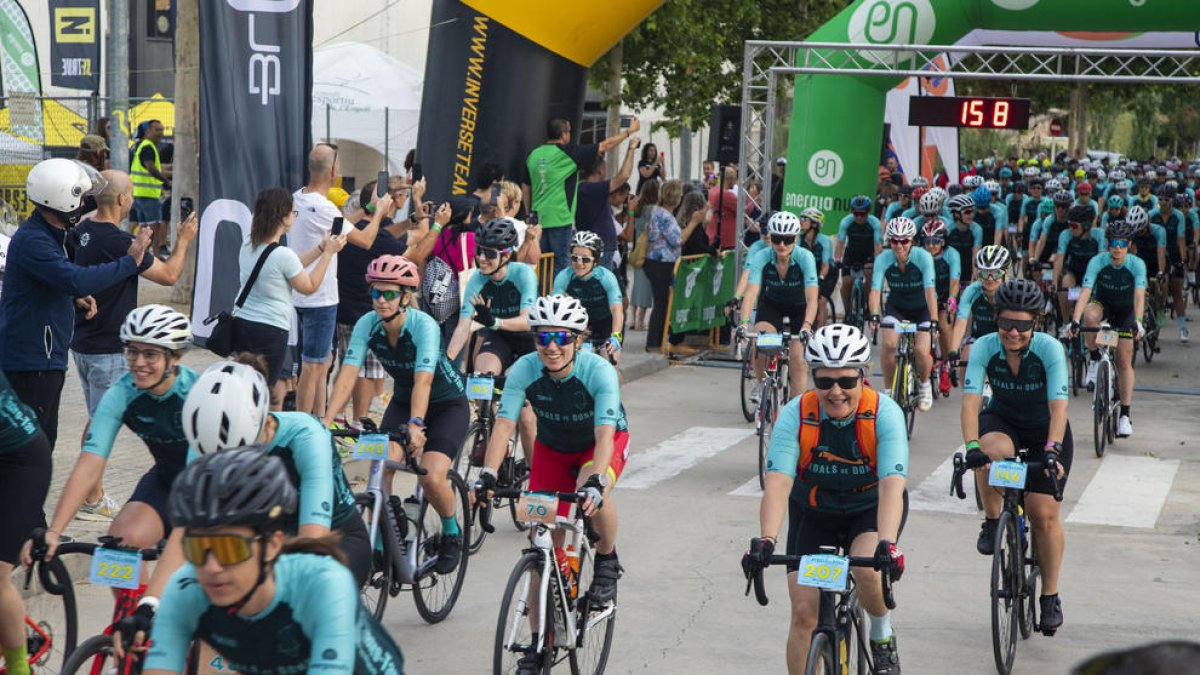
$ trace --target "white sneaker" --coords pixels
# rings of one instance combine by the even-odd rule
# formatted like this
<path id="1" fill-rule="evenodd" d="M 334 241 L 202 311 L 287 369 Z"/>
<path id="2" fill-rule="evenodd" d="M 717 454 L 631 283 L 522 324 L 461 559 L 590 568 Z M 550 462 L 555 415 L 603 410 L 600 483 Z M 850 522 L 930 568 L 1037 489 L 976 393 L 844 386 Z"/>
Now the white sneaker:
<path id="1" fill-rule="evenodd" d="M 931 410 L 933 403 L 932 386 L 930 382 L 926 381 L 920 383 L 918 397 L 918 409 L 923 412 Z"/>
<path id="2" fill-rule="evenodd" d="M 1099 360 L 1089 360 L 1087 366 L 1084 384 L 1087 389 L 1089 390 L 1093 389 L 1099 365 Z"/>
<path id="3" fill-rule="evenodd" d="M 76 513 L 76 518 L 80 520 L 99 522 L 112 521 L 118 510 L 118 506 L 114 500 L 105 493 L 100 500 L 94 504 L 90 504 L 85 501 Z"/>
<path id="4" fill-rule="evenodd" d="M 1116 436 L 1120 438 L 1126 438 L 1132 435 L 1132 424 L 1129 416 L 1125 415 L 1121 415 L 1118 419 Z"/>
<path id="5" fill-rule="evenodd" d="M 752 391 L 750 395 L 750 402 L 756 405 L 760 402 L 762 389 L 763 389 L 763 380 L 756 380 L 753 384 Z"/>
<path id="6" fill-rule="evenodd" d="M 1187 326 L 1182 326 L 1180 329 L 1180 343 L 1189 343 L 1189 332 Z"/>

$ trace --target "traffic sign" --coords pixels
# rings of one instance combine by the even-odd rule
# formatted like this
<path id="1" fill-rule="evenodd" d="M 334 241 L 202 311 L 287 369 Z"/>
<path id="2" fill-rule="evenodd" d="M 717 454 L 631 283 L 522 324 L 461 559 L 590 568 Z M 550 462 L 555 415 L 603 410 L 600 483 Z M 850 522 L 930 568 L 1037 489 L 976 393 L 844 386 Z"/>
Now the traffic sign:
<path id="1" fill-rule="evenodd" d="M 1055 118 L 1051 120 L 1049 130 L 1052 137 L 1059 137 L 1063 135 L 1063 123 L 1061 118 Z"/>

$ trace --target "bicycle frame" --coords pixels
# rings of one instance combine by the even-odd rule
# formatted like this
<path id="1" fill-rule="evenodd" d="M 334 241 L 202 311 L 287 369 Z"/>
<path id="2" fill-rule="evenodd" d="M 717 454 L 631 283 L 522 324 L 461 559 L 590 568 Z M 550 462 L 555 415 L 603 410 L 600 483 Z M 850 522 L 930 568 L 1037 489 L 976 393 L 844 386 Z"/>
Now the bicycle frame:
<path id="1" fill-rule="evenodd" d="M 390 460 L 372 460 L 366 492 L 372 498 L 370 519 L 368 525 L 368 535 L 370 544 L 373 548 L 380 533 L 379 523 L 384 509 L 390 509 L 389 499 L 390 494 L 383 480 L 384 469 L 408 471 L 409 466 Z M 397 541 L 389 532 L 384 541 L 385 546 L 399 547 L 399 551 L 393 550 L 393 569 L 399 582 L 403 584 L 413 584 L 437 563 L 435 559 L 427 560 L 422 568 L 418 568 L 416 546 L 408 546 L 405 541 Z M 423 490 L 419 482 L 412 496 L 419 502 L 424 500 Z M 416 523 L 410 523 L 405 527 L 416 527 Z"/>

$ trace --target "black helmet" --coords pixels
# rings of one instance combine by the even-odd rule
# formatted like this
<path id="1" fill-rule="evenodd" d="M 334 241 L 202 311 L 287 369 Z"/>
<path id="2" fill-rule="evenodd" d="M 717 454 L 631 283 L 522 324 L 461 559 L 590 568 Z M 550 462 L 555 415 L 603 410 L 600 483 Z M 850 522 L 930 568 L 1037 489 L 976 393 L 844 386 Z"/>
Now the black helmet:
<path id="1" fill-rule="evenodd" d="M 1026 184 L 1020 180 L 1015 180 L 1011 185 L 1012 192 L 1018 194 L 1024 194 L 1026 191 Z"/>
<path id="2" fill-rule="evenodd" d="M 518 240 L 515 224 L 508 218 L 497 218 L 489 221 L 480 228 L 476 241 L 477 245 L 489 248 L 502 249 L 515 247 Z"/>
<path id="3" fill-rule="evenodd" d="M 298 496 L 282 460 L 268 454 L 265 446 L 243 446 L 205 455 L 187 466 L 176 478 L 168 502 L 169 517 L 173 526 L 191 528 L 206 528 L 235 525 L 249 526 L 262 531 L 281 529 L 283 518 L 296 514 Z"/>
<path id="4" fill-rule="evenodd" d="M 1037 316 L 1041 315 L 1044 309 L 1045 298 L 1037 283 L 1027 279 L 1016 279 L 1003 282 L 995 294 L 994 308 L 997 313 L 1005 309 L 1031 312 Z"/>
<path id="5" fill-rule="evenodd" d="M 1073 199 L 1071 193 L 1065 190 L 1059 190 L 1052 195 L 1052 200 L 1055 206 L 1064 207 L 1072 205 Z"/>
<path id="6" fill-rule="evenodd" d="M 904 184 L 900 186 L 898 191 L 899 195 L 911 197 L 913 192 L 914 187 L 910 184 Z"/>
<path id="7" fill-rule="evenodd" d="M 1068 222 L 1086 223 L 1090 224 L 1093 220 L 1095 214 L 1090 206 L 1080 205 L 1075 205 L 1069 209 L 1067 218 Z"/>
<path id="8" fill-rule="evenodd" d="M 1175 188 L 1167 186 L 1160 190 L 1158 195 L 1159 199 L 1169 199 L 1174 200 L 1177 196 L 1177 192 Z"/>
<path id="9" fill-rule="evenodd" d="M 1108 240 L 1119 239 L 1132 239 L 1137 233 L 1134 224 L 1122 219 L 1118 219 L 1109 222 L 1106 233 Z"/>

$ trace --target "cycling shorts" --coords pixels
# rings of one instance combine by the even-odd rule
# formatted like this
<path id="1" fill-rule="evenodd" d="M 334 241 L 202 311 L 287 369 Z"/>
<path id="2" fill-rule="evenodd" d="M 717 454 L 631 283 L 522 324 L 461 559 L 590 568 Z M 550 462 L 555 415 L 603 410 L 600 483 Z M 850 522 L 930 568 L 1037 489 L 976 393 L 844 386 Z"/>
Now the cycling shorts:
<path id="1" fill-rule="evenodd" d="M 150 506 L 157 514 L 163 526 L 164 538 L 170 535 L 171 529 L 167 506 L 171 488 L 171 483 L 163 480 L 159 471 L 159 467 L 155 465 L 146 472 L 139 481 L 127 502 L 139 502 Z"/>
<path id="2" fill-rule="evenodd" d="M 368 531 L 362 518 L 355 517 L 346 519 L 335 532 L 340 535 L 339 545 L 347 560 L 347 567 L 354 577 L 357 587 L 362 588 L 366 582 L 370 574 L 372 563 L 372 549 Z"/>
<path id="3" fill-rule="evenodd" d="M 1106 306 L 1102 302 L 1092 299 L 1089 304 L 1093 304 L 1097 306 L 1101 309 L 1103 317 L 1113 328 L 1119 332 L 1122 338 L 1132 338 L 1132 332 L 1135 327 L 1137 318 L 1135 314 L 1133 306 L 1125 308 L 1115 308 L 1111 306 Z"/>
<path id="4" fill-rule="evenodd" d="M 470 408 L 467 398 L 461 396 L 447 401 L 429 404 L 424 419 L 426 426 L 426 441 L 424 451 L 444 454 L 454 461 L 464 445 L 470 420 Z M 384 430 L 395 430 L 405 426 L 411 417 L 410 402 L 393 398 L 384 414 L 380 428 Z"/>
<path id="5" fill-rule="evenodd" d="M 40 432 L 21 446 L 0 452 L 0 509 L 5 515 L 5 523 L 0 529 L 0 561 L 16 566 L 19 561 L 19 551 L 33 529 L 46 526 L 42 508 L 46 498 L 51 478 L 51 447 L 45 436 Z"/>
<path id="6" fill-rule="evenodd" d="M 535 351 L 534 338 L 532 332 L 521 332 L 497 331 L 487 328 L 483 328 L 476 333 L 482 342 L 478 354 L 492 353 L 501 363 L 502 369 L 506 370 L 520 357 Z"/>
<path id="7" fill-rule="evenodd" d="M 1009 437 L 1015 449 L 1026 447 L 1029 451 L 1026 460 L 1038 462 L 1045 460 L 1044 448 L 1048 437 L 1048 426 L 1021 426 L 990 410 L 983 410 L 979 416 L 979 434 L 980 438 L 990 433 L 1001 433 Z M 1029 471 L 1025 491 L 1051 495 L 1055 494 L 1054 481 L 1042 471 Z M 1062 484 L 1064 490 L 1069 476 L 1073 455 L 1073 436 L 1068 422 L 1062 444 L 1063 450 L 1059 456 L 1059 462 L 1063 465 L 1064 475 Z"/>
<path id="8" fill-rule="evenodd" d="M 848 551 L 853 541 L 863 533 L 877 531 L 878 505 L 873 506 L 865 511 L 854 513 L 833 513 L 816 511 L 803 505 L 804 497 L 796 497 L 798 493 L 794 487 L 792 496 L 789 500 L 789 526 L 785 553 L 790 556 L 798 556 L 820 553 L 821 546 L 839 546 Z M 905 490 L 903 501 L 904 507 L 898 535 L 902 533 L 908 516 L 908 494 Z M 788 573 L 798 571 L 799 562 L 787 564 Z M 797 481 L 796 486 L 802 485 Z"/>
<path id="9" fill-rule="evenodd" d="M 1185 274 L 1184 265 L 1179 263 L 1173 263 L 1168 256 L 1167 264 L 1169 271 L 1169 278 L 1174 279 L 1184 279 L 1186 275 Z"/>
<path id="10" fill-rule="evenodd" d="M 829 273 L 823 278 L 819 280 L 818 291 L 820 297 L 831 298 L 833 293 L 837 286 L 839 278 L 838 270 L 834 269 L 830 269 Z"/>
<path id="11" fill-rule="evenodd" d="M 927 307 L 923 306 L 920 310 L 904 310 L 894 307 L 889 302 L 884 309 L 884 316 L 881 322 L 883 326 L 891 328 L 899 321 L 906 321 L 918 324 L 918 328 L 923 329 L 928 329 L 932 321 Z"/>
<path id="12" fill-rule="evenodd" d="M 582 452 L 569 453 L 557 451 L 543 444 L 539 441 L 535 441 L 529 480 L 529 491 L 571 492 L 576 490 L 579 475 L 593 464 L 595 445 Z M 615 486 L 624 468 L 628 455 L 629 435 L 627 431 L 616 431 L 614 435 L 614 448 L 608 469 L 609 484 Z M 571 504 L 559 504 L 558 513 L 563 516 L 568 516 Z"/>
<path id="13" fill-rule="evenodd" d="M 773 326 L 776 332 L 783 332 L 785 317 L 790 324 L 789 331 L 794 334 L 798 333 L 805 319 L 806 305 L 802 304 L 798 306 L 788 307 L 781 307 L 762 296 L 757 304 L 756 322 L 767 323 Z"/>

